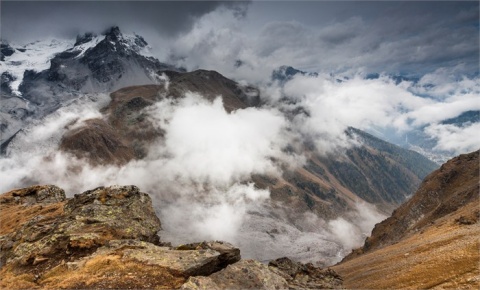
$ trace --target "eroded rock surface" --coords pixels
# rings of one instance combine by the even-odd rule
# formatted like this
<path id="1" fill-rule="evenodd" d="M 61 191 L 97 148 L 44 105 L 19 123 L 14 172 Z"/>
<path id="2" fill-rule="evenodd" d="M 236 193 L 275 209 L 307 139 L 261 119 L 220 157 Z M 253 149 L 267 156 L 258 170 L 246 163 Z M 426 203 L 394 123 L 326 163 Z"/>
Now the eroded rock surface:
<path id="1" fill-rule="evenodd" d="M 288 289 L 288 284 L 286 280 L 276 273 L 270 270 L 268 266 L 254 260 L 243 260 L 234 264 L 230 265 L 223 270 L 211 275 L 207 278 L 199 277 L 192 277 L 183 285 L 181 289 L 262 289 Z"/>
<path id="2" fill-rule="evenodd" d="M 284 278 L 288 283 L 290 289 L 333 289 L 342 287 L 343 281 L 341 277 L 334 271 L 330 269 L 326 269 L 324 270 L 313 266 L 311 263 L 305 264 L 293 261 L 285 257 L 268 262 L 270 269 Z"/>
<path id="3" fill-rule="evenodd" d="M 15 231 L 6 235 L 3 240 L 9 242 L 1 243 L 3 255 L 10 262 L 25 265 L 34 265 L 50 261 L 55 265 L 63 259 L 69 260 L 92 252 L 112 239 L 137 239 L 141 241 L 158 242 L 157 232 L 161 229 L 160 221 L 153 211 L 150 198 L 147 194 L 139 192 L 138 188 L 134 186 L 113 186 L 109 187 L 102 187 L 82 193 L 67 201 L 58 215 L 36 215 L 22 225 Z M 28 211 L 27 205 L 41 206 L 57 201 L 63 201 L 65 197 L 64 191 L 54 186 L 35 187 L 11 192 L 12 197 L 20 197 L 20 201 L 24 200 L 26 205 L 20 205 L 21 209 Z"/>
<path id="4" fill-rule="evenodd" d="M 161 243 L 157 233 L 161 228 L 161 222 L 155 214 L 150 197 L 134 186 L 119 186 L 101 187 L 78 194 L 70 199 L 66 199 L 64 190 L 52 185 L 46 185 L 14 190 L 0 195 L 0 208 L 2 212 L 0 223 L 0 246 L 1 250 L 0 289 L 38 288 L 97 289 L 115 288 L 120 289 L 213 289 L 298 289 L 310 287 L 335 288 L 336 284 L 320 283 L 318 279 L 321 271 L 310 265 L 304 265 L 288 260 L 289 270 L 279 264 L 269 266 L 253 260 L 241 260 L 239 249 L 228 243 L 220 241 L 206 241 L 173 247 L 168 243 Z"/>

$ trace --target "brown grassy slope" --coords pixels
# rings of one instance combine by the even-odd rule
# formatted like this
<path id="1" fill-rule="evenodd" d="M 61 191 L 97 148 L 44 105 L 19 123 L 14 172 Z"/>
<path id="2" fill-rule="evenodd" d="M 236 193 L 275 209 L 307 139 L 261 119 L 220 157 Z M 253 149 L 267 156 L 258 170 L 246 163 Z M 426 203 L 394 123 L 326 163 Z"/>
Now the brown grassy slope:
<path id="1" fill-rule="evenodd" d="M 478 208 L 478 203 L 472 203 L 456 212 L 448 215 L 438 221 L 433 225 L 406 238 L 395 244 L 378 249 L 331 267 L 342 276 L 346 288 L 394 289 L 407 288 L 415 289 L 434 288 L 479 289 L 480 285 L 479 255 L 480 245 L 479 241 L 480 231 L 478 223 L 470 225 L 462 225 L 455 221 L 463 216 L 473 214 Z"/>
<path id="2" fill-rule="evenodd" d="M 403 238 L 410 233 L 414 232 L 433 223 L 438 219 L 463 207 L 472 201 L 478 204 L 479 196 L 479 151 L 468 154 L 464 154 L 454 158 L 444 164 L 438 169 L 425 178 L 420 187 L 413 197 L 393 212 L 391 217 L 376 225 L 372 232 L 372 235 L 366 241 L 362 250 L 363 252 L 378 248 L 395 242 Z"/>
<path id="3" fill-rule="evenodd" d="M 0 236 L 6 235 L 19 229 L 23 225 L 35 217 L 41 216 L 45 219 L 55 218 L 64 214 L 63 209 L 65 202 L 56 202 L 40 204 L 32 204 L 28 206 L 25 204 L 25 197 L 28 197 L 29 193 L 24 190 L 20 189 L 18 190 L 13 190 L 0 195 Z M 39 191 L 45 188 L 45 186 L 37 185 L 39 186 L 32 186 L 31 189 Z"/>
<path id="4" fill-rule="evenodd" d="M 480 285 L 479 264 L 480 259 L 479 226 L 478 222 L 480 214 L 479 193 L 479 151 L 453 158 L 426 178 L 417 192 L 410 200 L 396 210 L 391 217 L 376 225 L 371 237 L 366 240 L 364 247 L 355 251 L 333 268 L 343 276 L 346 288 L 473 288 L 478 289 Z"/>

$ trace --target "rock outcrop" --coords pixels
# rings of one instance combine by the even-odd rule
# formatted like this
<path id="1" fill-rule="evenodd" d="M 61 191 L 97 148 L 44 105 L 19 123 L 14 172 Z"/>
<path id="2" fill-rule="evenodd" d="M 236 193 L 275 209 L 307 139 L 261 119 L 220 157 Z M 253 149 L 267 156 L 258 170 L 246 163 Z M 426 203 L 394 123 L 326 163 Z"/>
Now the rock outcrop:
<path id="1" fill-rule="evenodd" d="M 334 272 L 324 272 L 312 266 L 289 262 L 301 270 L 302 283 L 298 279 L 299 275 L 293 276 L 277 265 L 269 266 L 253 260 L 241 260 L 239 249 L 228 243 L 219 241 L 201 242 L 172 247 L 169 243 L 161 242 L 157 234 L 161 227 L 161 222 L 155 214 L 150 197 L 134 186 L 119 186 L 101 187 L 78 194 L 68 200 L 62 189 L 52 185 L 46 185 L 14 190 L 0 195 L 0 209 L 2 213 L 0 223 L 0 244 L 1 252 L 0 287 L 4 289 L 37 288 L 74 288 L 89 289 L 93 288 L 150 289 L 205 289 L 242 289 L 246 288 L 265 289 L 281 289 L 317 286 L 335 288 L 340 284 Z M 318 280 L 318 273 L 325 273 L 331 283 L 309 283 Z"/>
<path id="2" fill-rule="evenodd" d="M 56 214 L 48 215 L 36 214 L 30 219 L 18 224 L 10 233 L 3 235 L 0 244 L 2 251 L 2 262 L 17 264 L 27 266 L 47 262 L 53 265 L 65 260 L 70 260 L 89 254 L 113 239 L 134 239 L 156 243 L 160 242 L 157 233 L 161 228 L 160 221 L 153 211 L 150 198 L 147 194 L 139 192 L 138 188 L 134 186 L 121 186 L 102 187 L 80 194 L 65 202 L 65 195 L 62 189 L 55 186 L 37 186 L 26 189 L 11 191 L 4 196 L 2 207 L 9 207 L 9 196 L 13 197 L 14 204 L 17 204 L 17 213 L 27 213 L 38 207 L 42 208 L 57 201 L 61 203 L 59 207 L 51 207 Z"/>
<path id="3" fill-rule="evenodd" d="M 311 263 L 305 264 L 295 262 L 290 259 L 284 257 L 269 262 L 269 267 L 285 279 L 289 285 L 289 289 L 317 289 L 338 288 L 342 288 L 343 281 L 341 277 L 334 271 L 328 268 L 324 270 L 314 267 Z"/>

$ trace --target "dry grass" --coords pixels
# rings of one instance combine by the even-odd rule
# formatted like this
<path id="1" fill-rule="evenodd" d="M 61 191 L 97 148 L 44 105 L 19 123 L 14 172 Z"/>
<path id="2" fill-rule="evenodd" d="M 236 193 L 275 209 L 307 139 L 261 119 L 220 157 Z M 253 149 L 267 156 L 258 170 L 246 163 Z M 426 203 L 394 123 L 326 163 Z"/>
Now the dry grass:
<path id="1" fill-rule="evenodd" d="M 87 260 L 84 265 L 74 266 L 69 266 L 64 263 L 37 276 L 36 280 L 34 274 L 22 274 L 18 275 L 14 270 L 5 268 L 0 273 L 1 277 L 0 286 L 1 289 L 30 289 L 34 288 L 51 289 L 162 289 L 172 289 L 179 288 L 187 279 L 180 274 L 165 268 L 151 265 L 147 265 L 135 261 L 122 259 L 120 255 L 100 255 Z"/>
<path id="2" fill-rule="evenodd" d="M 480 289 L 480 270 L 479 266 L 480 256 L 480 228 L 478 223 L 470 225 L 459 225 L 455 220 L 462 216 L 473 215 L 480 207 L 477 203 L 473 202 L 456 212 L 446 216 L 424 230 L 413 234 L 397 243 L 368 253 L 352 259 L 333 267 L 344 279 L 344 287 L 349 288 L 391 289 L 406 288 L 412 289 L 427 288 L 449 288 Z"/>
<path id="3" fill-rule="evenodd" d="M 17 274 L 11 271 L 6 271 L 4 267 L 0 272 L 0 289 L 33 289 L 40 288 L 39 285 L 34 282 L 35 277 L 34 274 Z"/>
<path id="4" fill-rule="evenodd" d="M 41 215 L 45 220 L 51 218 L 59 216 L 63 214 L 63 207 L 66 202 L 62 202 L 50 204 L 41 204 L 26 206 L 21 205 L 10 202 L 7 203 L 7 200 L 12 197 L 7 194 L 2 195 L 0 198 L 0 235 L 8 234 L 20 229 L 23 224 L 32 219 Z"/>

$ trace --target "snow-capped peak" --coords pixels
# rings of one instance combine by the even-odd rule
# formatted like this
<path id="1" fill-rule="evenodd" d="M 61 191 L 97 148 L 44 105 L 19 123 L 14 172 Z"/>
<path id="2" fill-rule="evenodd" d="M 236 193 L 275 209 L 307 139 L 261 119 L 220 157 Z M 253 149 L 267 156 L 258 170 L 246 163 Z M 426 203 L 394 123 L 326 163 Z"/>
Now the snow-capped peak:
<path id="1" fill-rule="evenodd" d="M 14 95 L 21 96 L 20 86 L 24 79 L 24 73 L 28 70 L 39 72 L 49 69 L 52 63 L 52 59 L 58 54 L 64 52 L 73 53 L 75 59 L 79 59 L 85 56 L 87 52 L 91 51 L 103 42 L 103 48 L 99 49 L 104 52 L 110 50 L 113 52 L 128 55 L 137 54 L 151 59 L 148 43 L 140 36 L 135 34 L 131 35 L 125 35 L 121 33 L 119 28 L 115 26 L 110 28 L 102 35 L 96 35 L 92 33 L 87 33 L 80 35 L 74 40 L 68 40 L 48 39 L 34 42 L 24 45 L 19 45 L 12 43 L 9 45 L 14 49 L 14 53 L 10 55 L 4 55 L 0 65 L 1 71 L 7 73 L 12 81 L 8 84 L 11 90 Z"/>

